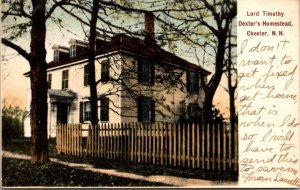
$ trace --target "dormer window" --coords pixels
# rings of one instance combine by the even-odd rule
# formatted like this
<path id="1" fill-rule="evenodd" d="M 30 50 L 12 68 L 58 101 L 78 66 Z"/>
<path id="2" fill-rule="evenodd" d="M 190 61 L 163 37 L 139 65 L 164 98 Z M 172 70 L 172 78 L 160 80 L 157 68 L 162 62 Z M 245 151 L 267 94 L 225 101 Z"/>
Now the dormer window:
<path id="1" fill-rule="evenodd" d="M 64 46 L 56 45 L 55 45 L 52 47 L 53 51 L 53 60 L 56 62 L 64 60 L 67 58 L 69 58 L 69 48 Z"/>
<path id="2" fill-rule="evenodd" d="M 71 45 L 70 48 L 70 57 L 75 57 L 76 55 L 76 45 Z"/>
<path id="3" fill-rule="evenodd" d="M 79 56 L 79 55 L 87 53 L 87 47 L 88 43 L 86 43 L 86 42 L 74 39 L 71 39 L 69 42 L 69 47 L 70 45 L 69 52 L 69 57 L 72 58 Z"/>
<path id="4" fill-rule="evenodd" d="M 54 53 L 54 61 L 59 61 L 59 50 L 55 50 Z"/>

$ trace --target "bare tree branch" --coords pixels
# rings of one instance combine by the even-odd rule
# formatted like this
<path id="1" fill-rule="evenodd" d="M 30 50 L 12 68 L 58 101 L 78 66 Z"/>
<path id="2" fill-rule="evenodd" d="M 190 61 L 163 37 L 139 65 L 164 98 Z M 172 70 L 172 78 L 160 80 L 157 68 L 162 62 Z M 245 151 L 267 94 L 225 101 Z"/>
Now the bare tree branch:
<path id="1" fill-rule="evenodd" d="M 46 19 L 48 19 L 52 15 L 56 8 L 60 6 L 68 3 L 69 2 L 71 1 L 69 0 L 64 0 L 58 1 L 54 0 L 55 4 L 50 8 L 46 15 Z"/>
<path id="2" fill-rule="evenodd" d="M 2 38 L 1 41 L 3 44 L 13 49 L 19 53 L 21 55 L 30 63 L 32 58 L 30 54 L 25 51 L 24 49 L 10 41 L 4 38 Z"/>

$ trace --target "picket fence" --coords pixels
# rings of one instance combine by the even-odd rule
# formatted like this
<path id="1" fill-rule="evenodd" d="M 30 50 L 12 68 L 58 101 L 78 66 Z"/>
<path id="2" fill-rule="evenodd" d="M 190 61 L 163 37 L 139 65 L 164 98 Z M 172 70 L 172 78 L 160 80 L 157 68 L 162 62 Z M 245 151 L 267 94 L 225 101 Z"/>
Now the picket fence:
<path id="1" fill-rule="evenodd" d="M 238 140 L 237 127 L 231 129 L 229 125 L 221 124 L 202 125 L 192 124 L 156 123 L 152 124 L 136 123 L 118 123 L 114 124 L 103 124 L 93 127 L 89 126 L 87 136 L 83 136 L 84 129 L 81 124 L 58 124 L 57 129 L 56 146 L 58 153 L 74 155 L 75 156 L 87 156 L 93 158 L 101 158 L 123 160 L 153 164 L 194 168 L 198 168 L 207 170 L 230 171 L 238 171 Z"/>

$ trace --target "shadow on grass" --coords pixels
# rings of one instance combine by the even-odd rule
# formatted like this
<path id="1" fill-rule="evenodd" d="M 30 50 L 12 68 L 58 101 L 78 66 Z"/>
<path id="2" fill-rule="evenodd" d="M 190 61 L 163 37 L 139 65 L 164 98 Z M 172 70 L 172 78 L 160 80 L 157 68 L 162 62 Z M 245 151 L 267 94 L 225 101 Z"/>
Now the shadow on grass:
<path id="1" fill-rule="evenodd" d="M 156 165 L 126 161 L 114 160 L 110 160 L 102 158 L 94 158 L 94 159 L 86 157 L 76 157 L 68 155 L 58 155 L 57 158 L 64 161 L 82 163 L 88 163 L 93 165 L 97 168 L 102 169 L 114 169 L 118 171 L 137 174 L 145 176 L 161 175 L 164 176 L 173 176 L 187 178 L 201 179 L 214 181 L 218 182 L 223 181 L 230 181 L 234 182 L 238 180 L 238 172 L 213 171 L 209 170 L 191 169 L 180 167 L 176 167 Z"/>
<path id="2" fill-rule="evenodd" d="M 13 139 L 9 141 L 6 141 L 2 143 L 2 149 L 5 150 L 16 153 L 22 154 L 31 155 L 31 139 L 29 138 L 22 138 L 18 139 Z M 55 139 L 51 138 L 52 139 L 48 139 L 48 146 L 49 156 L 51 157 L 55 157 L 57 156 L 56 149 L 56 144 Z"/>
<path id="3" fill-rule="evenodd" d="M 67 162 L 84 163 L 93 164 L 96 168 L 105 169 L 114 169 L 118 171 L 137 174 L 145 176 L 161 175 L 164 176 L 172 176 L 188 178 L 201 179 L 214 181 L 218 182 L 223 181 L 238 181 L 238 172 L 225 172 L 211 171 L 196 169 L 189 169 L 181 167 L 174 167 L 157 165 L 153 165 L 142 163 L 137 163 L 128 161 L 112 160 L 105 159 L 101 158 L 93 159 L 86 157 L 77 157 L 66 155 L 57 155 L 55 145 L 55 139 L 49 139 L 49 153 L 50 157 L 54 157 Z M 30 154 L 30 148 L 31 144 L 30 139 L 20 139 L 16 140 L 3 144 L 3 150 L 5 150 L 23 154 Z"/>
<path id="4" fill-rule="evenodd" d="M 32 165 L 29 160 L 22 160 L 7 158 L 3 158 L 3 169 L 2 173 L 3 179 L 3 186 L 7 187 L 18 186 L 81 186 L 85 187 L 90 186 L 120 186 L 118 187 L 125 186 L 125 187 L 132 186 L 166 186 L 165 184 L 157 183 L 153 183 L 145 181 L 111 176 L 104 174 L 96 173 L 73 168 L 63 165 L 51 162 L 43 165 Z"/>

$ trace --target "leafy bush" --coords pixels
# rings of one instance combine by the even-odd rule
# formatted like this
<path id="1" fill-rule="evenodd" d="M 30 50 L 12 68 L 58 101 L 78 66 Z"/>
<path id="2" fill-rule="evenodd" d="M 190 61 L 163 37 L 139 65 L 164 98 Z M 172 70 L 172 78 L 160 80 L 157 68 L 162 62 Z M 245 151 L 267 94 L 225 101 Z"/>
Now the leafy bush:
<path id="1" fill-rule="evenodd" d="M 188 107 L 186 104 L 185 100 L 184 100 L 179 103 L 179 123 L 183 123 L 190 122 L 200 123 L 202 119 L 202 112 L 203 110 L 199 107 L 195 106 L 192 112 L 188 113 Z M 219 109 L 213 105 L 212 108 L 212 121 L 215 122 L 224 122 L 224 118 L 223 115 Z M 196 101 L 192 104 L 197 105 Z"/>
<path id="2" fill-rule="evenodd" d="M 224 122 L 225 119 L 224 119 L 223 115 L 219 109 L 213 105 L 212 110 L 212 121 L 217 122 Z"/>
<path id="3" fill-rule="evenodd" d="M 188 106 L 187 107 L 185 100 L 184 100 L 179 103 L 179 123 L 193 122 L 194 123 L 200 123 L 202 118 L 202 113 L 201 115 L 202 110 L 198 105 L 196 101 Z M 193 105 L 193 109 L 188 110 L 190 109 L 188 108 L 192 105 Z"/>
<path id="4" fill-rule="evenodd" d="M 2 109 L 2 133 L 3 141 L 7 141 L 13 139 L 18 139 L 23 137 L 23 122 L 24 112 L 21 108 L 17 107 L 8 106 L 4 104 L 4 105 Z"/>

